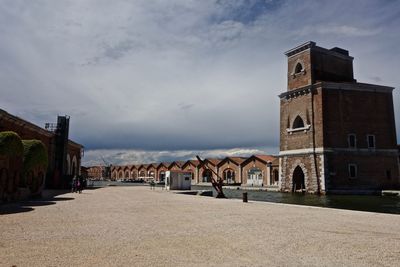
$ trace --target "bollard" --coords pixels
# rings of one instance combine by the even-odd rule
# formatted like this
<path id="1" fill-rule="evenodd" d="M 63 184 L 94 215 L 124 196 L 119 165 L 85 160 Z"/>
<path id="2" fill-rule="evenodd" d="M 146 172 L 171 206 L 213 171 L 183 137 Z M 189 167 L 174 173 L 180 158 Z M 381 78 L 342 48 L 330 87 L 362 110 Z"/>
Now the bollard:
<path id="1" fill-rule="evenodd" d="M 248 197 L 247 192 L 243 192 L 242 199 L 243 197 L 243 202 L 248 202 Z"/>

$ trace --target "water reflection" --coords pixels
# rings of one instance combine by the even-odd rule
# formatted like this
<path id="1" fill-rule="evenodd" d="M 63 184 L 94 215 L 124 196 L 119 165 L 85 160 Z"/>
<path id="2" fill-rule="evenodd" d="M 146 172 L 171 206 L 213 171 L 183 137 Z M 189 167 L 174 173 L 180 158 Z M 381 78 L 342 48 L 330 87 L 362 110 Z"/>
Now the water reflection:
<path id="1" fill-rule="evenodd" d="M 248 199 L 250 200 L 289 204 L 302 205 L 324 207 L 354 210 L 376 212 L 385 213 L 400 214 L 400 197 L 378 196 L 365 196 L 343 195 L 333 195 L 321 196 L 306 194 L 295 194 L 275 192 L 256 191 L 248 190 Z M 246 191 L 240 189 L 236 190 L 232 189 L 224 189 L 225 195 L 229 198 L 242 198 L 242 193 Z M 192 186 L 192 189 L 197 190 L 210 190 L 210 187 L 200 186 Z M 214 196 L 217 193 L 213 190 Z"/>

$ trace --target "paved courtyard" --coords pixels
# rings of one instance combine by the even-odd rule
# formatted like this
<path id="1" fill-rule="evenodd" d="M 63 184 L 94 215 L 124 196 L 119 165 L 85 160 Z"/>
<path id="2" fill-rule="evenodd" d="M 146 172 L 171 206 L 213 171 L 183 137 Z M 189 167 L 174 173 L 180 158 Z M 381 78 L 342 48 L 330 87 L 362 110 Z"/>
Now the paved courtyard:
<path id="1" fill-rule="evenodd" d="M 238 200 L 224 200 L 205 197 L 176 194 L 160 190 L 150 191 L 148 187 L 136 186 L 132 187 L 111 187 L 84 191 L 83 195 L 69 193 L 57 196 L 52 200 L 0 206 L 0 266 L 225 266 L 400 266 L 400 215 L 394 215 L 255 202 L 243 203 Z"/>

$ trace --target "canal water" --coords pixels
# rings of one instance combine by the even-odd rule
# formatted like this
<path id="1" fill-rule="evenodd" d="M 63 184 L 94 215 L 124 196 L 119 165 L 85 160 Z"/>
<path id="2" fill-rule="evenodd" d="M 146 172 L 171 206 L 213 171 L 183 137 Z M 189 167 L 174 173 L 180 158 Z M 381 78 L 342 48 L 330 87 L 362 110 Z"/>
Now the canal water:
<path id="1" fill-rule="evenodd" d="M 358 196 L 354 195 L 329 195 L 321 196 L 308 194 L 290 193 L 273 192 L 249 190 L 233 189 L 224 189 L 224 194 L 229 198 L 241 199 L 243 192 L 248 192 L 248 200 L 270 202 L 300 205 L 313 206 L 332 208 L 353 210 L 375 212 L 383 213 L 400 214 L 400 197 L 396 196 L 374 196 L 362 195 Z M 192 186 L 192 190 L 209 190 L 213 187 L 205 186 Z M 213 195 L 216 196 L 216 192 L 213 188 Z"/>
<path id="2" fill-rule="evenodd" d="M 354 195 L 330 195 L 320 196 L 308 194 L 288 193 L 274 192 L 234 189 L 224 189 L 225 195 L 229 198 L 241 199 L 243 192 L 248 192 L 248 200 L 269 202 L 322 207 L 363 211 L 397 214 L 400 214 L 400 197 L 396 196 L 372 196 L 362 195 L 358 196 Z M 97 181 L 89 186 L 101 187 L 113 185 L 114 186 L 149 186 L 148 184 L 138 183 L 128 183 L 105 181 Z M 201 186 L 193 185 L 191 190 L 213 190 L 214 197 L 217 195 L 212 186 Z"/>

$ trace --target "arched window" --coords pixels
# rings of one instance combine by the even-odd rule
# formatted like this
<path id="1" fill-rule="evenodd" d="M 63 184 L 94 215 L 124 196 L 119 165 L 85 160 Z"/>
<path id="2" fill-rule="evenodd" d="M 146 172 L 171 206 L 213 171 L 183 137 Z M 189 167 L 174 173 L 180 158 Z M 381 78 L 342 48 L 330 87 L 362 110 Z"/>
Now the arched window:
<path id="1" fill-rule="evenodd" d="M 304 123 L 302 118 L 299 116 L 297 116 L 294 121 L 293 123 L 293 127 L 291 128 L 295 129 L 298 128 L 302 128 L 304 127 Z"/>
<path id="2" fill-rule="evenodd" d="M 72 166 L 71 171 L 72 169 L 71 175 L 75 176 L 76 172 L 75 171 L 76 167 L 74 162 L 73 161 Z"/>
<path id="3" fill-rule="evenodd" d="M 78 169 L 77 159 L 75 155 L 74 155 L 71 162 L 72 165 L 71 169 L 70 174 L 74 175 L 78 175 L 79 174 Z"/>
<path id="4" fill-rule="evenodd" d="M 257 168 L 253 167 L 255 168 L 251 168 L 248 172 L 247 184 L 252 185 L 261 186 L 263 183 L 263 174 L 261 169 Z"/>
<path id="5" fill-rule="evenodd" d="M 303 65 L 302 67 L 301 63 L 297 63 L 295 67 L 295 72 L 293 73 L 297 74 L 302 72 L 303 70 Z"/>
<path id="6" fill-rule="evenodd" d="M 68 175 L 72 174 L 71 173 L 71 161 L 70 156 L 71 155 L 67 154 L 66 161 L 66 165 L 65 169 L 66 167 L 65 173 Z"/>
<path id="7" fill-rule="evenodd" d="M 203 180 L 203 182 L 211 182 L 213 175 L 211 171 L 212 170 L 206 169 L 205 169 L 202 174 Z"/>
<path id="8" fill-rule="evenodd" d="M 272 175 L 270 177 L 270 185 L 278 185 L 279 181 L 279 173 L 277 169 L 275 169 L 272 171 Z"/>
<path id="9" fill-rule="evenodd" d="M 279 174 L 278 170 L 274 170 L 273 173 L 274 179 L 273 183 L 274 185 L 278 185 L 279 181 Z"/>
<path id="10" fill-rule="evenodd" d="M 159 181 L 164 181 L 165 179 L 165 171 L 160 171 L 159 176 Z"/>
<path id="11" fill-rule="evenodd" d="M 228 169 L 224 171 L 224 179 L 228 184 L 230 183 L 234 183 L 235 181 L 235 172 L 233 170 L 229 169 Z"/>

